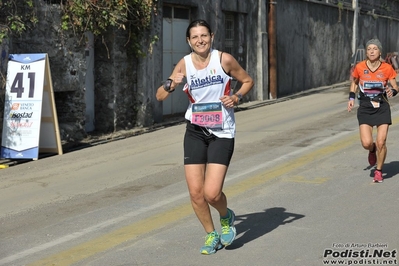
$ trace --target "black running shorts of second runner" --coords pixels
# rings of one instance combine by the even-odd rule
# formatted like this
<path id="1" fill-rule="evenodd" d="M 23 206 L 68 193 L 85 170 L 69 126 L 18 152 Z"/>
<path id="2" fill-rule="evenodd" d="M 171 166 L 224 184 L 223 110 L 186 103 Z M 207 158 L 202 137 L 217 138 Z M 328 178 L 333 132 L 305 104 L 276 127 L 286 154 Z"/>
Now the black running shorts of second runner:
<path id="1" fill-rule="evenodd" d="M 221 138 L 217 137 L 209 132 L 206 128 L 198 126 L 193 124 L 189 121 L 187 121 L 186 131 L 184 138 L 184 164 L 202 164 L 211 163 L 220 164 L 224 165 L 229 166 L 233 154 L 234 148 L 234 138 Z"/>
<path id="2" fill-rule="evenodd" d="M 373 107 L 371 102 L 366 100 L 360 100 L 360 104 L 358 109 L 357 112 L 357 116 L 359 124 L 359 125 L 366 124 L 372 126 L 378 126 L 384 124 L 392 125 L 390 124 L 392 123 L 391 116 L 391 112 L 389 103 L 385 100 L 384 100 L 380 102 L 380 106 L 379 108 L 375 108 Z"/>

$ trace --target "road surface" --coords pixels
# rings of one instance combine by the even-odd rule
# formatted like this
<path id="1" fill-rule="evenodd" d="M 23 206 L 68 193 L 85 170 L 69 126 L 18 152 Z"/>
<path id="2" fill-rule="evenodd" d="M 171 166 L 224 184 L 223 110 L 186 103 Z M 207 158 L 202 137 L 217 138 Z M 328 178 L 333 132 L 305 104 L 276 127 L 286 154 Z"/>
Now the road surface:
<path id="1" fill-rule="evenodd" d="M 350 114 L 346 111 L 348 87 L 343 85 L 327 89 L 310 91 L 303 96 L 286 98 L 272 104 L 255 104 L 243 105 L 246 109 L 236 113 L 237 126 L 236 147 L 224 188 L 230 206 L 236 213 L 237 238 L 232 245 L 209 256 L 199 254 L 199 249 L 204 243 L 205 234 L 191 208 L 184 178 L 182 141 L 185 127 L 184 123 L 171 125 L 148 133 L 22 164 L 0 170 L 0 265 L 45 265 L 110 266 L 135 265 L 158 266 L 245 265 L 297 266 L 339 265 L 397 265 L 397 251 L 399 247 L 399 140 L 399 96 L 391 100 L 393 121 L 388 138 L 388 154 L 383 170 L 385 179 L 383 184 L 372 184 L 373 169 L 367 164 L 367 152 L 361 148 L 355 109 Z M 216 229 L 220 230 L 217 213 L 213 212 Z"/>

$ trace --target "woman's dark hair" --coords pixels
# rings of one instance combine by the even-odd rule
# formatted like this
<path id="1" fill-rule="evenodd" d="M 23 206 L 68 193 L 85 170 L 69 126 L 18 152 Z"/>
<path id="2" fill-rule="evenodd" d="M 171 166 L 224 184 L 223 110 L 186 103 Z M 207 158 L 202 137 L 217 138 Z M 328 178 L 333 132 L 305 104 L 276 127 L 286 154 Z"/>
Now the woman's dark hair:
<path id="1" fill-rule="evenodd" d="M 191 28 L 198 26 L 203 26 L 207 28 L 209 32 L 209 34 L 212 34 L 212 31 L 209 24 L 204 20 L 194 20 L 196 21 L 192 21 L 189 25 L 186 32 L 186 37 L 189 38 L 190 36 L 190 32 Z"/>

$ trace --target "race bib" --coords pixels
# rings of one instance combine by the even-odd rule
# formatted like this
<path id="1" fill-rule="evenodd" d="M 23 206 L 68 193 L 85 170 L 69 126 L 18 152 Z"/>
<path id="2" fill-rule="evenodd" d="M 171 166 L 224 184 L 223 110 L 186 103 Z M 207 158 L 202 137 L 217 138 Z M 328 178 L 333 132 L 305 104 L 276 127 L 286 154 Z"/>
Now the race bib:
<path id="1" fill-rule="evenodd" d="M 370 101 L 373 107 L 375 108 L 379 108 L 380 106 L 380 102 L 372 101 Z"/>
<path id="2" fill-rule="evenodd" d="M 364 82 L 363 86 L 365 90 L 366 89 L 379 89 L 383 90 L 384 86 L 384 83 L 382 82 Z"/>
<path id="3" fill-rule="evenodd" d="M 207 129 L 219 130 L 223 129 L 223 121 L 222 102 L 210 102 L 208 103 L 196 103 L 192 104 L 192 110 L 191 123 L 199 126 L 209 128 Z"/>

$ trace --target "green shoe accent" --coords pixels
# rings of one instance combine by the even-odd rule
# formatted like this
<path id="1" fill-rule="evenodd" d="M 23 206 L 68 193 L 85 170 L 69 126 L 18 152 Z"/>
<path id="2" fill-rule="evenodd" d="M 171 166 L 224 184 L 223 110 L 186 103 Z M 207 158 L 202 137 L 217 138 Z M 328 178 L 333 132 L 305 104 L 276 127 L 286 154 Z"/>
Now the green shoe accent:
<path id="1" fill-rule="evenodd" d="M 227 218 L 221 218 L 220 220 L 222 229 L 222 233 L 220 237 L 220 242 L 221 240 L 222 245 L 227 246 L 231 244 L 234 240 L 236 236 L 236 230 L 234 226 L 235 217 L 235 213 L 232 210 L 228 209 L 228 214 L 229 214 Z"/>
<path id="2" fill-rule="evenodd" d="M 220 242 L 220 238 L 219 234 L 215 231 L 214 231 L 210 233 L 204 238 L 206 239 L 205 242 L 204 246 L 200 249 L 200 253 L 206 255 L 217 253 L 215 252 L 223 247 Z"/>

